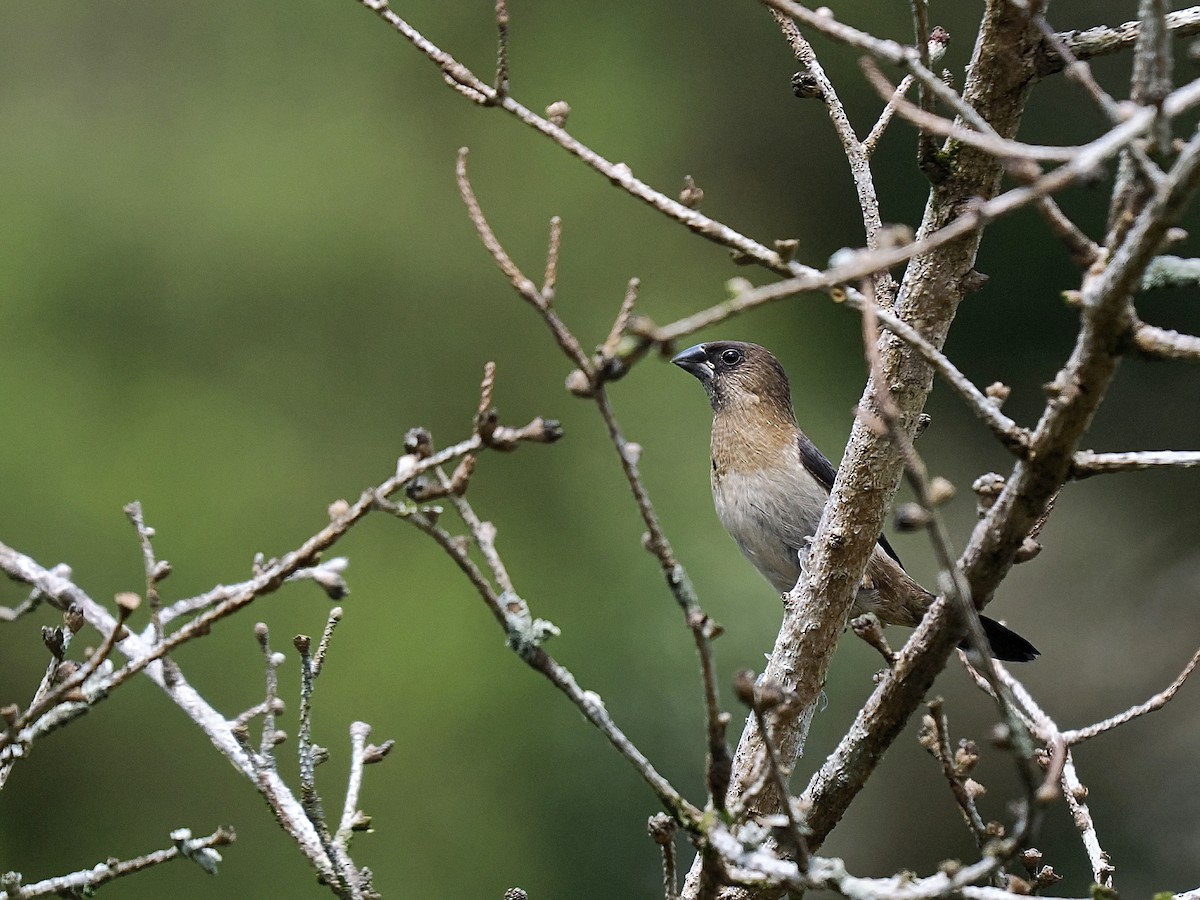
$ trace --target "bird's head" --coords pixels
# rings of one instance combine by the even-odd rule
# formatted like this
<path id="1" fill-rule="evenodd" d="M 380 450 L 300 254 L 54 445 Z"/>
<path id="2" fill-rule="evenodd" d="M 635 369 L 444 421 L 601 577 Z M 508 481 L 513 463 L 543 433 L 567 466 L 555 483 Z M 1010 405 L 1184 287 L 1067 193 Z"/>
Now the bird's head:
<path id="1" fill-rule="evenodd" d="M 698 344 L 676 355 L 671 361 L 697 378 L 705 388 L 715 413 L 756 410 L 762 413 L 781 415 L 788 419 L 793 416 L 788 379 L 781 365 L 769 351 L 757 344 L 729 341 L 717 341 Z"/>

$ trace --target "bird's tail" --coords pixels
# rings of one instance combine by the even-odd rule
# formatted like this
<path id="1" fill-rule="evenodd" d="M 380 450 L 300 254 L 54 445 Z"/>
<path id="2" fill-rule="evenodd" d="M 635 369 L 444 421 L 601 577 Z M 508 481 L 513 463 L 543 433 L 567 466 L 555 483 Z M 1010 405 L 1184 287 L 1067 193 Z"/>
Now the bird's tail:
<path id="1" fill-rule="evenodd" d="M 1038 650 L 1028 641 L 1015 632 L 991 618 L 981 615 L 980 619 L 984 633 L 988 640 L 992 654 L 996 659 L 1012 662 L 1025 662 L 1032 661 L 1040 655 Z"/>

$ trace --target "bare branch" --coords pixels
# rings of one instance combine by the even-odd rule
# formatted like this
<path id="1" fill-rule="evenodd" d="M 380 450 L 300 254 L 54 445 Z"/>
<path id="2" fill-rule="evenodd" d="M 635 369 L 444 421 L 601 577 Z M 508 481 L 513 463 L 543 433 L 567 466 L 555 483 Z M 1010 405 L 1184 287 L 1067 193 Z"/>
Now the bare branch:
<path id="1" fill-rule="evenodd" d="M 1028 185 L 1012 189 L 984 203 L 965 201 L 955 211 L 957 215 L 937 229 L 927 229 L 911 244 L 874 251 L 865 250 L 838 256 L 836 264 L 824 272 L 813 270 L 777 283 L 741 292 L 732 299 L 664 326 L 643 328 L 640 333 L 657 342 L 668 343 L 724 320 L 732 315 L 808 291 L 832 291 L 842 285 L 854 283 L 873 273 L 933 252 L 976 232 L 989 222 L 1013 212 L 1092 175 L 1097 166 L 1143 134 L 1152 125 L 1153 111 L 1139 109 L 1124 123 L 1082 147 L 1074 158 Z M 1175 91 L 1163 105 L 1168 115 L 1179 115 L 1200 102 L 1200 80 Z"/>
<path id="2" fill-rule="evenodd" d="M 1170 255 L 1160 255 L 1155 257 L 1147 267 L 1142 280 L 1141 291 L 1148 291 L 1165 288 L 1185 288 L 1194 287 L 1200 284 L 1200 259 L 1192 258 L 1182 258 Z"/>
<path id="3" fill-rule="evenodd" d="M 366 740 L 371 730 L 370 725 L 357 720 L 350 725 L 351 749 L 351 763 L 341 819 L 334 840 L 345 850 L 354 832 L 367 829 L 371 821 L 357 808 L 361 791 L 364 767 L 367 761 L 367 747 Z"/>
<path id="4" fill-rule="evenodd" d="M 542 642 L 557 633 L 557 628 L 547 621 L 533 618 L 524 600 L 514 593 L 498 593 L 468 554 L 466 544 L 439 526 L 425 509 L 400 505 L 381 498 L 377 502 L 379 507 L 414 525 L 432 538 L 445 551 L 468 578 L 506 633 L 509 645 L 526 664 L 543 675 L 560 690 L 633 766 L 664 804 L 683 822 L 696 822 L 701 812 L 685 800 L 617 726 L 610 717 L 599 695 L 581 688 L 572 674 L 541 648 Z"/>
<path id="5" fill-rule="evenodd" d="M 868 249 L 876 249 L 883 226 L 873 176 L 870 169 L 869 158 L 856 135 L 833 85 L 825 73 L 811 46 L 791 19 L 776 9 L 770 9 L 774 20 L 791 46 L 796 59 L 803 65 L 815 83 L 842 145 L 856 190 Z M 894 288 L 889 276 L 884 275 L 885 284 L 879 290 L 889 298 Z"/>
<path id="6" fill-rule="evenodd" d="M 1137 352 L 1150 357 L 1190 362 L 1200 362 L 1200 337 L 1150 325 L 1140 321 L 1135 316 L 1133 323 L 1133 347 Z"/>
<path id="7" fill-rule="evenodd" d="M 968 775 L 978 758 L 978 753 L 974 749 L 957 755 L 950 749 L 949 726 L 944 710 L 944 701 L 939 697 L 927 704 L 929 712 L 924 721 L 918 738 L 921 744 L 939 763 L 967 827 L 980 851 L 984 848 L 989 839 L 986 827 L 975 801 L 983 792 L 982 787 L 973 782 L 974 787 L 968 787 Z"/>
<path id="8" fill-rule="evenodd" d="M 1188 143 L 1163 185 L 1134 222 L 1124 243 L 1114 250 L 1107 267 L 1083 280 L 1082 328 L 1073 355 L 1050 389 L 1055 394 L 1033 436 L 1029 461 L 1018 466 L 999 499 L 977 527 L 964 558 L 965 568 L 980 578 L 977 596 L 989 597 L 1043 507 L 1070 474 L 1075 449 L 1115 371 L 1117 357 L 1112 352 L 1130 328 L 1130 298 L 1161 241 L 1200 182 L 1200 133 Z"/>
<path id="9" fill-rule="evenodd" d="M 216 874 L 221 855 L 215 848 L 231 845 L 237 837 L 231 827 L 221 827 L 204 838 L 193 838 L 189 829 L 183 828 L 170 833 L 174 846 L 127 860 L 110 859 L 89 869 L 29 884 L 21 884 L 19 874 L 11 873 L 0 877 L 0 900 L 12 900 L 41 897 L 85 896 L 95 889 L 116 879 L 143 871 L 154 866 L 182 858 L 191 859 L 209 874 Z"/>
<path id="10" fill-rule="evenodd" d="M 1165 25 L 1165 16 L 1169 8 L 1166 0 L 1140 0 L 1139 11 L 1140 33 L 1134 47 L 1134 61 L 1130 97 L 1136 104 L 1154 107 L 1158 113 L 1149 151 L 1167 152 L 1171 148 L 1171 124 L 1161 113 L 1161 105 L 1171 89 L 1172 61 L 1170 35 Z"/>
<path id="11" fill-rule="evenodd" d="M 894 115 L 897 108 L 898 101 L 902 100 L 915 81 L 915 76 L 908 74 L 899 82 L 875 124 L 862 142 L 863 152 L 868 161 L 873 154 L 879 141 Z"/>
<path id="12" fill-rule="evenodd" d="M 13 622 L 37 609 L 45 597 L 41 591 L 35 588 L 19 603 L 13 607 L 0 606 L 0 622 Z M 70 571 L 63 572 L 63 577 L 70 577 Z"/>
<path id="13" fill-rule="evenodd" d="M 14 716 L 0 735 L 0 776 L 6 777 L 16 759 L 25 758 L 32 742 L 83 713 L 140 672 L 161 688 L 201 729 L 218 749 L 266 798 L 278 820 L 317 871 L 320 879 L 342 898 L 364 898 L 371 893 L 368 873 L 357 869 L 341 847 L 332 842 L 312 795 L 301 805 L 276 772 L 270 751 L 280 736 L 271 726 L 278 699 L 269 685 L 267 700 L 231 722 L 214 709 L 164 657 L 187 641 L 208 633 L 216 622 L 297 577 L 316 578 L 338 562 L 319 563 L 319 556 L 367 513 L 389 502 L 386 498 L 447 461 L 490 447 L 511 448 L 516 441 L 550 442 L 562 433 L 538 420 L 523 429 L 496 429 L 487 437 L 480 428 L 471 438 L 437 453 L 410 453 L 399 460 L 395 476 L 366 491 L 353 506 L 341 500 L 330 506 L 331 523 L 279 560 L 257 560 L 252 579 L 232 587 L 220 586 L 199 597 L 185 599 L 163 610 L 162 620 L 203 610 L 186 624 L 156 642 L 153 625 L 143 636 L 130 632 L 122 623 L 136 607 L 137 595 L 118 595 L 116 617 L 68 579 L 62 569 L 46 570 L 30 558 L 0 543 L 0 570 L 29 585 L 82 625 L 84 618 L 106 638 L 89 660 L 59 681 L 23 713 Z M 252 750 L 245 727 L 251 715 L 265 715 L 263 740 L 259 751 Z M 124 666 L 114 670 L 106 658 L 114 646 L 128 658 Z M 278 661 L 266 643 L 265 628 L 260 636 L 269 671 Z M 324 751 L 311 747 L 313 764 Z"/>
<path id="14" fill-rule="evenodd" d="M 751 670 L 743 670 L 735 675 L 735 691 L 741 701 L 749 707 L 763 741 L 767 758 L 766 774 L 772 782 L 774 789 L 785 801 L 782 806 L 789 846 L 787 850 L 789 857 L 794 858 L 801 868 L 807 868 L 811 862 L 806 837 L 806 830 L 799 816 L 789 792 L 787 781 L 791 771 L 786 771 L 781 761 L 767 721 L 767 713 L 785 704 L 792 702 L 794 697 L 780 685 L 764 680 L 757 682 Z"/>
<path id="15" fill-rule="evenodd" d="M 1078 60 L 1084 60 L 1128 50 L 1135 46 L 1142 24 L 1138 21 L 1128 21 L 1115 27 L 1101 25 L 1083 30 L 1076 30 L 1062 33 L 1057 36 Z M 1194 6 L 1166 14 L 1166 29 L 1172 38 L 1182 38 L 1200 34 L 1200 6 Z M 1045 76 L 1062 70 L 1065 64 L 1063 58 L 1051 48 L 1045 48 L 1039 67 L 1039 74 Z"/>
<path id="16" fill-rule="evenodd" d="M 521 271 L 511 259 L 488 225 L 468 178 L 466 168 L 468 150 L 464 147 L 459 150 L 456 168 L 456 174 L 461 196 L 478 234 L 498 266 L 518 293 L 538 311 L 550 329 L 561 349 L 583 370 L 590 373 L 591 368 L 589 359 L 575 338 L 552 309 L 549 301 Z M 556 259 L 558 246 L 558 228 L 552 231 L 550 259 Z M 553 283 L 550 273 L 555 270 L 547 263 L 547 281 Z"/>
<path id="17" fill-rule="evenodd" d="M 1073 745 L 1085 741 L 1143 715 L 1160 709 L 1173 699 L 1175 695 L 1200 662 L 1200 649 L 1198 649 L 1175 680 L 1166 688 L 1146 701 L 1109 718 L 1084 728 L 1062 732 L 1062 739 L 1068 744 Z"/>
<path id="18" fill-rule="evenodd" d="M 618 352 L 621 339 L 627 330 L 632 312 L 636 303 L 640 286 L 640 279 L 632 278 L 628 283 L 626 293 L 623 299 L 621 306 L 608 335 L 600 349 L 600 356 L 605 359 L 613 359 Z"/>
<path id="19" fill-rule="evenodd" d="M 1099 453 L 1092 451 L 1080 451 L 1075 454 L 1072 471 L 1072 477 L 1079 479 L 1099 474 L 1145 470 L 1161 468 L 1190 468 L 1200 466 L 1200 451 L 1132 451 L 1120 453 Z"/>
<path id="20" fill-rule="evenodd" d="M 1013 159 L 1049 162 L 1068 162 L 1083 150 L 1083 146 L 1061 146 L 1032 145 L 999 137 L 973 109 L 969 116 L 975 128 L 969 128 L 920 107 L 899 96 L 899 89 L 890 83 L 874 61 L 867 56 L 860 59 L 860 66 L 870 83 L 881 97 L 891 97 L 890 103 L 902 116 L 926 131 L 972 145 L 1000 159 Z M 955 107 L 964 109 L 960 99 Z"/>
<path id="21" fill-rule="evenodd" d="M 494 99 L 501 102 L 507 95 L 509 88 L 508 31 L 510 20 L 507 4 L 507 0 L 496 0 L 495 7 L 495 17 L 498 33 L 497 66 L 494 90 Z"/>
<path id="22" fill-rule="evenodd" d="M 1053 771 L 1059 775 L 1063 794 L 1090 861 L 1095 882 L 1104 886 L 1111 886 L 1113 869 L 1109 855 L 1101 846 L 1095 824 L 1085 800 L 1087 788 L 1080 782 L 1069 747 L 1057 725 L 1039 705 L 1021 683 L 1001 664 L 996 664 L 999 676 L 1026 722 L 1038 737 L 1055 750 L 1058 761 Z M 968 665 L 968 672 L 982 690 L 991 694 L 992 686 Z"/>
<path id="23" fill-rule="evenodd" d="M 709 753 L 707 771 L 711 799 L 721 809 L 728 784 L 730 761 L 724 733 L 729 718 L 721 712 L 711 643 L 722 631 L 703 611 L 685 569 L 679 564 L 665 535 L 637 467 L 642 447 L 624 438 L 603 386 L 605 380 L 621 376 L 624 364 L 615 354 L 637 298 L 638 280 L 631 280 L 612 328 L 594 363 L 585 357 L 578 340 L 551 310 L 547 302 L 521 273 L 488 226 L 465 174 L 465 151 L 460 151 L 458 171 L 460 189 L 472 220 L 500 269 L 508 276 L 513 288 L 540 311 L 562 350 L 580 368 L 568 378 L 568 387 L 578 395 L 594 399 L 647 530 L 642 544 L 658 561 L 668 586 L 683 611 L 699 653 L 704 692 Z M 682 817 L 685 803 L 605 716 L 592 715 L 585 709 L 586 714 L 639 769 L 657 793 Z M 494 537 L 494 529 L 475 519 L 469 505 L 461 497 L 453 500 L 487 559 L 504 596 L 514 595 L 498 556 L 486 547 Z M 446 535 L 434 526 L 423 526 L 424 515 L 409 519 L 435 538 L 453 556 L 486 600 L 496 593 L 471 562 L 453 552 Z M 540 650 L 540 637 L 530 643 L 544 658 L 536 663 L 519 648 L 521 657 L 548 676 L 574 699 L 582 696 L 569 673 Z M 512 622 L 497 599 L 487 601 L 513 641 Z M 550 258 L 557 256 L 557 235 L 552 231 Z M 523 633 L 521 640 L 528 641 L 528 634 Z"/>
<path id="24" fill-rule="evenodd" d="M 663 890 L 664 900 L 678 900 L 678 891 L 676 867 L 676 852 L 674 840 L 677 824 L 674 819 L 662 813 L 657 813 L 649 818 L 647 825 L 648 832 L 652 838 L 661 848 L 663 860 Z"/>
<path id="25" fill-rule="evenodd" d="M 269 639 L 269 629 L 265 623 L 260 622 L 255 625 L 255 634 L 264 657 L 265 683 L 265 697 L 261 707 L 263 711 L 263 724 L 259 750 L 256 762 L 260 765 L 274 767 L 274 748 L 286 738 L 285 734 L 276 728 L 276 716 L 283 711 L 283 704 L 278 692 L 278 679 L 277 670 L 285 661 L 284 655 L 271 650 Z"/>
<path id="26" fill-rule="evenodd" d="M 550 221 L 550 227 L 547 256 L 541 295 L 548 304 L 552 303 L 556 291 L 558 262 L 561 245 L 561 239 L 562 225 L 560 216 L 553 216 Z"/>
<path id="27" fill-rule="evenodd" d="M 711 640 L 721 634 L 721 629 L 703 610 L 685 569 L 678 562 L 662 529 L 636 464 L 642 448 L 626 441 L 619 427 L 605 391 L 601 389 L 596 394 L 595 399 L 647 530 L 642 543 L 658 560 L 669 589 L 684 613 L 686 622 L 693 635 L 700 661 L 705 706 L 708 753 L 706 770 L 711 799 L 718 809 L 723 809 L 731 765 L 725 734 L 729 717 L 721 712 Z"/>
<path id="28" fill-rule="evenodd" d="M 374 12 L 442 70 L 448 82 L 477 103 L 502 109 L 547 137 L 631 195 L 685 226 L 694 233 L 737 252 L 747 259 L 781 274 L 801 274 L 807 268 L 795 262 L 786 262 L 779 253 L 688 207 L 636 178 L 627 164 L 611 162 L 572 137 L 561 125 L 535 114 L 509 96 L 496 98 L 494 89 L 476 77 L 468 68 L 431 42 L 388 7 L 386 0 L 358 0 L 362 5 Z"/>
<path id="29" fill-rule="evenodd" d="M 158 583 L 170 574 L 171 568 L 169 562 L 156 560 L 152 544 L 154 529 L 145 524 L 140 502 L 134 501 L 125 507 L 126 514 L 135 528 L 142 548 L 146 588 L 146 595 L 155 641 L 161 640 L 163 634 L 161 616 L 161 600 L 157 587 Z"/>

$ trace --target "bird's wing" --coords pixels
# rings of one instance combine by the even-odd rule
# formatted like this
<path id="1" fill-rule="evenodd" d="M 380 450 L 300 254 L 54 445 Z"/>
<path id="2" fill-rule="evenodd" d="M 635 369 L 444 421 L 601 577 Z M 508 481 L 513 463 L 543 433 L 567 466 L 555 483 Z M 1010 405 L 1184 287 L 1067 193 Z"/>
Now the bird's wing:
<path id="1" fill-rule="evenodd" d="M 802 463 L 807 471 L 825 488 L 826 492 L 831 491 L 836 475 L 836 470 L 830 461 L 802 432 L 798 438 L 798 446 Z M 877 541 L 886 554 L 902 566 L 900 558 L 882 533 Z"/>

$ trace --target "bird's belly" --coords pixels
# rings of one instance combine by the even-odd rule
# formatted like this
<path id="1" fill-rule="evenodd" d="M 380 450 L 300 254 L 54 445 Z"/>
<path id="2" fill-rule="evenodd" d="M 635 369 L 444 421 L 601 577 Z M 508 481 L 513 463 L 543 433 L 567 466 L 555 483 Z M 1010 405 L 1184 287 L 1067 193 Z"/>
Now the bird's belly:
<path id="1" fill-rule="evenodd" d="M 799 554 L 807 550 L 807 542 L 814 534 L 827 497 L 816 483 L 779 472 L 747 474 L 727 471 L 719 478 L 714 475 L 713 488 L 714 502 L 719 519 L 744 554 L 764 577 L 781 593 L 791 590 L 800 576 Z"/>

